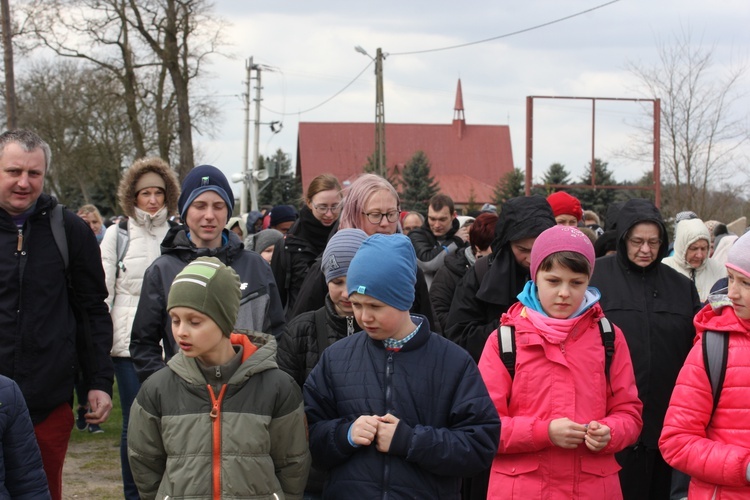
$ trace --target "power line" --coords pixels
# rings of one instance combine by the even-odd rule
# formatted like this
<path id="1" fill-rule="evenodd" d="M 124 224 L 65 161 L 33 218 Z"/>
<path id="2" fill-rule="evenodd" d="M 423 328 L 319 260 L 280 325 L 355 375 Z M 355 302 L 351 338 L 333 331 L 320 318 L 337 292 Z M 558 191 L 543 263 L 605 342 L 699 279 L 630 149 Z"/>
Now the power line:
<path id="1" fill-rule="evenodd" d="M 531 31 L 565 21 L 590 12 L 597 10 L 618 2 L 621 0 L 612 0 L 600 5 L 579 12 L 538 25 L 512 32 L 485 39 L 446 47 L 416 51 L 396 53 L 390 53 L 389 56 L 397 56 L 421 54 L 448 50 L 470 46 L 513 36 Z"/>
<path id="2" fill-rule="evenodd" d="M 279 112 L 263 106 L 263 108 L 270 112 L 283 116 L 298 115 L 312 111 L 321 107 L 329 102 L 345 91 L 347 89 L 361 77 L 364 73 L 374 62 L 370 61 L 365 68 L 340 90 L 330 97 L 315 106 L 312 107 L 305 110 L 294 112 Z"/>

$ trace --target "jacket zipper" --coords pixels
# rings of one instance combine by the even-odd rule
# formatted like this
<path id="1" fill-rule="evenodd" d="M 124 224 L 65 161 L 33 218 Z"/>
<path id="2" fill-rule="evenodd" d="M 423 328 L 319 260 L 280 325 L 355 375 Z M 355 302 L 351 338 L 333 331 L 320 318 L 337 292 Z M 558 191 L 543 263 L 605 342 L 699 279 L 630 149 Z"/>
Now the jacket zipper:
<path id="1" fill-rule="evenodd" d="M 226 384 L 222 385 L 218 398 L 215 395 L 212 386 L 207 384 L 212 403 L 212 408 L 210 413 L 210 417 L 212 421 L 212 475 L 213 497 L 215 499 L 220 500 L 222 496 L 221 479 L 221 406 L 227 386 Z"/>
<path id="2" fill-rule="evenodd" d="M 386 413 L 390 413 L 393 407 L 392 402 L 393 394 L 392 385 L 394 370 L 393 350 L 388 352 L 386 363 L 385 390 L 385 405 Z M 390 457 L 386 454 L 384 460 L 383 483 L 383 500 L 387 500 L 389 496 L 390 466 Z"/>
<path id="3" fill-rule="evenodd" d="M 353 321 L 353 317 L 349 316 L 346 317 L 347 323 L 347 336 L 351 336 L 354 332 Z"/>

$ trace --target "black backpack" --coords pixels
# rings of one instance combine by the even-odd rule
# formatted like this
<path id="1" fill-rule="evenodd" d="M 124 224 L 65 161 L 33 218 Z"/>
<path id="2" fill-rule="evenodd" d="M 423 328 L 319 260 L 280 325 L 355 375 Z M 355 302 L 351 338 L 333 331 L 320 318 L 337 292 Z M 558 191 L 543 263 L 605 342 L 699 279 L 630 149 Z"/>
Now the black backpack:
<path id="1" fill-rule="evenodd" d="M 703 362 L 711 385 L 713 397 L 712 416 L 716 410 L 721 393 L 725 377 L 727 364 L 729 336 L 728 332 L 705 331 L 702 337 Z"/>
<path id="2" fill-rule="evenodd" d="M 500 356 L 512 380 L 515 374 L 516 349 L 515 334 L 515 328 L 507 325 L 501 325 L 498 329 L 498 343 Z M 610 368 L 615 349 L 615 333 L 612 324 L 606 317 L 602 317 L 598 322 L 605 354 L 605 376 L 608 382 Z"/>

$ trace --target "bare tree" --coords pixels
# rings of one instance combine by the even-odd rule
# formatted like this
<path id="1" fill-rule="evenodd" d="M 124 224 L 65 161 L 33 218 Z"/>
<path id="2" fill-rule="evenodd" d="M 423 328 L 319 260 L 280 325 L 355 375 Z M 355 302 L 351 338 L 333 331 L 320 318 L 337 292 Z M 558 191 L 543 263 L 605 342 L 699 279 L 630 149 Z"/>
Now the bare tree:
<path id="1" fill-rule="evenodd" d="M 664 194 L 670 205 L 663 208 L 666 213 L 673 214 L 681 210 L 692 209 L 706 219 L 714 216 L 714 207 L 711 191 L 720 188 L 740 172 L 747 173 L 742 152 L 750 138 L 746 125 L 747 116 L 742 116 L 733 105 L 741 98 L 740 85 L 746 71 L 746 64 L 729 67 L 722 73 L 714 64 L 714 47 L 706 47 L 701 42 L 695 43 L 689 31 L 682 31 L 668 42 L 658 42 L 659 61 L 651 66 L 638 62 L 628 62 L 628 68 L 639 82 L 637 90 L 647 98 L 661 98 L 661 136 L 662 182 L 672 192 Z M 641 127 L 650 140 L 641 142 L 642 148 L 627 154 L 648 157 L 652 146 L 649 123 Z"/>
<path id="2" fill-rule="evenodd" d="M 122 89 L 119 97 L 124 103 L 137 157 L 155 151 L 168 161 L 174 156 L 179 156 L 176 169 L 181 178 L 194 166 L 192 134 L 196 123 L 206 122 L 214 117 L 215 107 L 208 105 L 191 107 L 190 87 L 204 74 L 204 61 L 213 54 L 217 54 L 223 43 L 221 36 L 223 22 L 211 15 L 211 3 L 205 0 L 33 0 L 34 9 L 46 4 L 45 14 L 35 17 L 35 36 L 61 56 L 83 59 L 109 71 L 116 77 Z"/>

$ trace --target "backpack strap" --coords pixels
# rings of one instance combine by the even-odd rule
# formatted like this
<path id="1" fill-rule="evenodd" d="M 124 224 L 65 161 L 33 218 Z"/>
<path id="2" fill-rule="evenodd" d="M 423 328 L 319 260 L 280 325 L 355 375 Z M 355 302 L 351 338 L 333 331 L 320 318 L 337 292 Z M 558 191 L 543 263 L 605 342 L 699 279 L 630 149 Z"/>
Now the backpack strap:
<path id="1" fill-rule="evenodd" d="M 326 308 L 325 306 L 315 311 L 314 315 L 315 315 L 316 330 L 318 346 L 318 356 L 322 355 L 323 351 L 329 346 L 328 333 L 328 329 L 326 319 Z"/>
<path id="2" fill-rule="evenodd" d="M 129 243 L 129 238 L 128 219 L 124 219 L 118 223 L 116 249 L 117 260 L 116 269 L 116 277 L 119 277 L 120 271 L 126 271 L 123 261 L 128 249 Z"/>
<path id="3" fill-rule="evenodd" d="M 512 379 L 515 373 L 516 349 L 515 330 L 513 326 L 501 325 L 498 329 L 498 345 L 501 359 Z M 602 317 L 599 321 L 600 334 L 605 353 L 605 376 L 607 381 L 609 381 L 609 372 L 615 350 L 615 335 L 613 327 L 611 323 L 606 317 Z"/>
<path id="4" fill-rule="evenodd" d="M 702 337 L 703 359 L 704 364 L 712 389 L 713 401 L 711 417 L 716 410 L 721 393 L 725 377 L 727 364 L 729 335 L 725 332 L 721 332 L 706 330 Z"/>
<path id="5" fill-rule="evenodd" d="M 498 341 L 500 356 L 512 380 L 514 377 L 515 371 L 516 351 L 515 330 L 513 326 L 501 325 L 497 330 L 498 334 Z"/>
<path id="6" fill-rule="evenodd" d="M 63 215 L 64 205 L 57 203 L 50 212 L 50 226 L 55 243 L 63 259 L 66 277 L 68 279 L 69 258 L 69 254 L 66 233 Z"/>
<path id="7" fill-rule="evenodd" d="M 605 375 L 607 382 L 610 379 L 609 374 L 613 356 L 615 351 L 615 335 L 613 327 L 610 321 L 606 317 L 602 317 L 599 321 L 599 325 L 600 333 L 605 352 Z"/>

